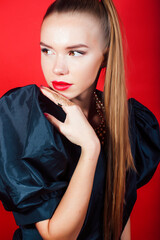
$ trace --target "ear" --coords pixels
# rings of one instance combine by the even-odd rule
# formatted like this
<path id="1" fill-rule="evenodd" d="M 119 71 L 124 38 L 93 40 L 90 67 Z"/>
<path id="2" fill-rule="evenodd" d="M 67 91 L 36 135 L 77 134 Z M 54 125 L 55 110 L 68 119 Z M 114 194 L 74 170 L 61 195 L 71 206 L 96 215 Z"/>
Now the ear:
<path id="1" fill-rule="evenodd" d="M 102 65 L 101 63 L 101 68 L 103 68 L 107 66 L 108 57 L 109 49 L 110 48 L 107 48 L 104 53 L 103 58 Z"/>

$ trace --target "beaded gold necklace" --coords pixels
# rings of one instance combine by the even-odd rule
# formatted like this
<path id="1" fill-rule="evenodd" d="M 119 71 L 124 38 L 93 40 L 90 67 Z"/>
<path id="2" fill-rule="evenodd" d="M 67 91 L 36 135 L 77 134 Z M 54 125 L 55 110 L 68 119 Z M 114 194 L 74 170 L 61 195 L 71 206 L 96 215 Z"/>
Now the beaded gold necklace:
<path id="1" fill-rule="evenodd" d="M 101 121 L 98 127 L 95 128 L 95 131 L 97 135 L 100 140 L 101 144 L 104 145 L 106 133 L 106 126 L 104 117 L 105 109 L 103 104 L 99 99 L 95 91 L 94 94 L 94 95 L 96 103 L 96 110 L 99 117 L 100 117 Z"/>

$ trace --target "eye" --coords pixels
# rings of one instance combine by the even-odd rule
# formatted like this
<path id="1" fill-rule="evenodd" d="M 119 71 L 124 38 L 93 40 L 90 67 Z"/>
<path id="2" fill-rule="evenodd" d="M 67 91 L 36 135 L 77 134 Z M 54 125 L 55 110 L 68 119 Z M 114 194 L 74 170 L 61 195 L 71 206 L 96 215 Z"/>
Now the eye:
<path id="1" fill-rule="evenodd" d="M 54 53 L 52 51 L 46 48 L 42 48 L 41 51 L 46 55 L 52 55 Z"/>
<path id="2" fill-rule="evenodd" d="M 82 51 L 78 51 L 74 50 L 69 52 L 69 56 L 80 56 L 85 54 L 86 53 Z"/>

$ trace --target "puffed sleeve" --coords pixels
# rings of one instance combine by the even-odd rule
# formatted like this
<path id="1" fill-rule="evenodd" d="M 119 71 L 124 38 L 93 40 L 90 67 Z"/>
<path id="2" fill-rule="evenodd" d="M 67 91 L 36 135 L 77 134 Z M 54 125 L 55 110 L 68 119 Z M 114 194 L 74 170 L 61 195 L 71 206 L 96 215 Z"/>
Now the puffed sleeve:
<path id="1" fill-rule="evenodd" d="M 132 210 L 137 198 L 137 189 L 147 183 L 152 177 L 160 161 L 160 135 L 159 126 L 158 122 L 156 118 L 150 110 L 136 100 L 132 98 L 128 100 L 129 114 L 129 128 L 131 148 L 135 166 L 137 171 L 131 170 L 127 171 L 126 178 L 126 188 L 124 209 L 123 216 L 123 229 L 124 229 Z"/>
<path id="2" fill-rule="evenodd" d="M 159 125 L 157 120 L 153 113 L 147 108 L 143 105 L 134 99 L 133 98 L 129 100 L 129 104 L 131 121 L 130 130 L 131 128 L 131 145 L 133 140 L 135 146 L 132 146 L 135 164 L 137 172 L 137 180 L 136 178 L 137 188 L 138 188 L 142 186 L 148 182 L 152 177 L 160 161 L 160 134 Z"/>
<path id="3" fill-rule="evenodd" d="M 17 224 L 22 225 L 30 224 L 39 221 L 50 218 L 55 210 L 66 189 L 68 183 L 65 177 L 67 166 L 67 155 L 63 146 L 61 136 L 45 117 L 39 103 L 38 99 L 40 92 L 36 85 L 32 85 L 21 88 L 18 88 L 10 91 L 0 99 L 0 198 L 6 210 L 13 211 L 14 216 Z"/>

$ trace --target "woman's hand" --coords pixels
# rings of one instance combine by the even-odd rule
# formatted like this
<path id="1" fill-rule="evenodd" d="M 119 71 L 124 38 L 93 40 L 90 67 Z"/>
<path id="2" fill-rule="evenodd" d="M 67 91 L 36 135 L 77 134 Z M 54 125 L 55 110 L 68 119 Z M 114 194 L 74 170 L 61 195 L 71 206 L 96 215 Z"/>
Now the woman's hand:
<path id="1" fill-rule="evenodd" d="M 80 107 L 69 100 L 63 96 L 52 90 L 46 87 L 41 87 L 41 90 L 43 94 L 56 104 L 62 107 L 66 114 L 66 118 L 64 123 L 60 121 L 53 116 L 47 113 L 44 114 L 47 118 L 59 131 L 61 133 L 73 143 L 78 145 L 86 149 L 92 147 L 93 145 L 94 144 L 99 142 L 99 140 L 94 130 L 83 113 Z"/>
<path id="2" fill-rule="evenodd" d="M 57 104 L 61 104 L 63 109 L 66 113 L 66 118 L 64 124 L 48 113 L 47 115 L 48 120 L 58 128 L 60 132 L 66 136 L 69 140 L 76 144 L 81 146 L 82 148 L 81 154 L 68 186 L 59 204 L 51 218 L 43 221 L 38 222 L 35 224 L 39 232 L 43 239 L 48 240 L 76 240 L 82 228 L 87 212 L 89 202 L 92 190 L 95 173 L 96 168 L 100 151 L 100 143 L 98 138 L 93 129 L 87 120 L 80 108 L 64 97 L 50 89 L 45 87 L 41 88 L 41 90 L 44 95 Z"/>

